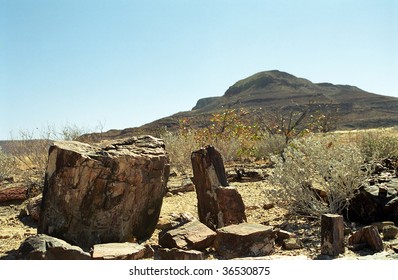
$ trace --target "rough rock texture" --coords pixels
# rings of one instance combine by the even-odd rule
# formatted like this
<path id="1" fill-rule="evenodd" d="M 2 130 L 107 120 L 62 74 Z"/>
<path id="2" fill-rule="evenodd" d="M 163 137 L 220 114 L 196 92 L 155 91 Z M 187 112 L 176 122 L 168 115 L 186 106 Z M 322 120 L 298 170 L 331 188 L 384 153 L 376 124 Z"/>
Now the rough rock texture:
<path id="1" fill-rule="evenodd" d="M 29 215 L 36 221 L 38 221 L 40 217 L 40 208 L 42 200 L 42 194 L 28 200 L 27 203 L 27 210 Z"/>
<path id="2" fill-rule="evenodd" d="M 123 242 L 125 243 L 114 243 L 98 244 L 94 245 L 92 255 L 92 259 L 105 260 L 136 260 L 144 258 L 147 254 L 147 248 L 137 243 Z"/>
<path id="3" fill-rule="evenodd" d="M 72 245 L 60 239 L 50 236 L 43 234 L 37 234 L 39 235 L 30 236 L 23 242 L 18 250 L 17 259 L 32 260 L 86 260 L 91 259 L 90 254 L 84 251 L 80 248 Z"/>
<path id="4" fill-rule="evenodd" d="M 0 188 L 0 202 L 10 201 L 15 200 L 25 200 L 27 197 L 28 192 L 27 191 L 27 187 L 23 185 L 19 184 L 11 184 L 4 187 Z"/>
<path id="5" fill-rule="evenodd" d="M 183 250 L 175 248 L 171 249 L 164 248 L 160 248 L 157 252 L 158 256 L 159 259 L 164 260 L 204 260 L 204 253 L 196 250 Z"/>
<path id="6" fill-rule="evenodd" d="M 358 248 L 362 248 L 363 243 L 364 244 L 370 247 L 373 251 L 378 252 L 380 252 L 384 250 L 384 245 L 380 235 L 376 226 L 365 226 L 351 235 L 348 241 L 349 245 L 353 247 L 353 249 Z"/>
<path id="7" fill-rule="evenodd" d="M 303 244 L 299 238 L 295 237 L 291 238 L 285 239 L 282 241 L 282 245 L 283 249 L 288 250 L 294 250 L 301 249 L 303 248 Z"/>
<path id="8" fill-rule="evenodd" d="M 273 231 L 272 227 L 259 224 L 241 223 L 242 224 L 228 226 L 218 229 L 216 239 L 214 243 L 214 247 L 218 254 L 228 259 L 240 257 L 253 257 L 271 254 L 274 250 L 276 234 Z"/>
<path id="9" fill-rule="evenodd" d="M 58 237 L 84 248 L 90 248 L 93 244 L 129 241 L 133 239 L 145 239 L 150 237 L 155 229 L 159 216 L 170 170 L 168 158 L 162 140 L 148 136 L 141 136 L 99 146 L 92 146 L 83 143 L 71 141 L 56 142 L 50 147 L 48 165 L 46 173 L 38 232 Z"/>
<path id="10" fill-rule="evenodd" d="M 159 245 L 166 248 L 175 248 L 187 250 L 204 250 L 212 245 L 216 236 L 216 233 L 200 222 L 201 221 L 195 221 L 189 222 L 180 227 L 164 232 L 159 232 Z"/>
<path id="11" fill-rule="evenodd" d="M 183 213 L 179 214 L 173 213 L 168 216 L 160 216 L 159 219 L 158 223 L 156 227 L 158 229 L 165 231 L 175 228 L 176 228 L 185 224 L 192 221 L 197 220 L 191 213 L 187 212 Z"/>
<path id="12" fill-rule="evenodd" d="M 398 162 L 398 158 L 387 158 L 377 163 L 373 163 L 374 171 L 369 181 L 359 189 L 357 194 L 350 202 L 347 215 L 350 221 L 356 221 L 365 224 L 386 220 L 391 220 L 398 224 Z"/>
<path id="13" fill-rule="evenodd" d="M 321 217 L 321 253 L 326 255 L 333 256 L 337 256 L 344 253 L 345 249 L 344 244 L 344 223 L 343 216 L 334 214 L 323 214 Z"/>
<path id="14" fill-rule="evenodd" d="M 245 207 L 241 196 L 234 187 L 229 187 L 222 158 L 219 152 L 213 146 L 208 146 L 192 153 L 191 159 L 194 177 L 193 178 L 197 195 L 198 203 L 198 212 L 200 221 L 213 229 L 220 228 L 228 225 L 246 222 Z"/>
<path id="15" fill-rule="evenodd" d="M 398 235 L 398 227 L 392 225 L 388 225 L 388 226 L 383 227 L 382 231 L 383 235 L 383 239 L 387 240 L 391 239 L 395 239 Z"/>

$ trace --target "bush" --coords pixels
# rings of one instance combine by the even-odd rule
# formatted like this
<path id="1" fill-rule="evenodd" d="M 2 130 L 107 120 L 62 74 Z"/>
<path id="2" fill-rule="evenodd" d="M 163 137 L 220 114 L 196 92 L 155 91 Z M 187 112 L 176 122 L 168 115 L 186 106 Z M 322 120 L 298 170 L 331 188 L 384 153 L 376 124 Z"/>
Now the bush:
<path id="1" fill-rule="evenodd" d="M 386 130 L 375 131 L 365 132 L 360 139 L 359 143 L 361 151 L 367 160 L 375 160 L 394 156 L 398 156 L 398 135 Z"/>
<path id="2" fill-rule="evenodd" d="M 185 130 L 179 130 L 175 132 L 166 131 L 161 133 L 160 137 L 164 140 L 166 147 L 167 152 L 170 158 L 171 165 L 180 172 L 187 175 L 191 172 L 188 171 L 191 170 L 191 153 L 198 148 L 199 145 L 195 139 L 195 135 L 193 131 Z"/>
<path id="3" fill-rule="evenodd" d="M 15 161 L 13 157 L 6 154 L 0 149 L 0 181 L 4 180 L 6 178 L 10 177 L 15 174 L 14 173 L 16 169 L 16 165 Z"/>
<path id="4" fill-rule="evenodd" d="M 317 217 L 324 213 L 340 213 L 348 206 L 349 200 L 353 197 L 355 192 L 366 178 L 367 172 L 363 170 L 364 157 L 358 148 L 352 145 L 339 145 L 332 136 L 326 136 L 314 135 L 312 136 L 293 140 L 289 146 L 285 149 L 284 155 L 284 160 L 280 157 L 272 159 L 276 162 L 274 173 L 271 177 L 272 182 L 276 185 L 276 190 L 268 193 L 275 202 L 283 202 L 292 213 L 306 215 Z"/>

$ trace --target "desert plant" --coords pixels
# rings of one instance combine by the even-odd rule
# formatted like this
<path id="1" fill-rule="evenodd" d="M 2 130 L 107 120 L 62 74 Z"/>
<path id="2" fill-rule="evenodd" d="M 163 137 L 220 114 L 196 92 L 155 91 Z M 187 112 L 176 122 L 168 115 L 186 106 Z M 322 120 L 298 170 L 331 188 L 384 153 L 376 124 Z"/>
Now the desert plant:
<path id="1" fill-rule="evenodd" d="M 10 177 L 15 174 L 14 173 L 16 169 L 15 159 L 11 156 L 10 156 L 5 153 L 0 149 L 0 181 L 4 180 L 6 178 Z"/>
<path id="2" fill-rule="evenodd" d="M 361 185 L 367 176 L 367 172 L 363 169 L 364 157 L 358 148 L 353 145 L 339 145 L 332 136 L 322 137 L 318 135 L 315 135 L 305 138 L 293 140 L 289 146 L 285 149 L 283 161 L 281 157 L 275 157 L 276 167 L 271 180 L 276 185 L 277 190 L 268 194 L 279 202 L 283 201 L 291 212 L 301 214 L 318 217 L 323 213 L 337 213 L 341 214 L 343 210 L 347 208 L 350 199 L 354 196 L 355 192 Z"/>
<path id="3" fill-rule="evenodd" d="M 164 140 L 167 152 L 170 158 L 171 164 L 178 172 L 188 175 L 191 169 L 191 162 L 190 160 L 192 152 L 200 147 L 196 141 L 194 131 L 181 129 L 173 132 L 166 130 L 159 135 Z"/>
<path id="4" fill-rule="evenodd" d="M 364 132 L 361 137 L 359 141 L 359 145 L 362 152 L 366 158 L 366 160 L 371 160 L 385 158 L 393 156 L 398 156 L 398 134 L 388 131 L 384 129 L 383 130 L 373 131 Z"/>

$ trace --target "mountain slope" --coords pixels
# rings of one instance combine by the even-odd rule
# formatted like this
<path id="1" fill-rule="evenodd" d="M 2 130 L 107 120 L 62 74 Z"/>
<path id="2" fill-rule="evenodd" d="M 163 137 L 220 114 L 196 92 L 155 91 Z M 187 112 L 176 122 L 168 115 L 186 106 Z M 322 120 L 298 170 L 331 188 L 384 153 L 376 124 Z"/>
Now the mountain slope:
<path id="1" fill-rule="evenodd" d="M 335 108 L 339 129 L 351 129 L 393 126 L 398 125 L 398 98 L 379 95 L 364 91 L 354 86 L 344 85 L 336 85 L 329 83 L 313 83 L 308 80 L 296 77 L 288 73 L 274 70 L 260 72 L 237 82 L 226 90 L 223 96 L 215 97 L 209 97 L 198 100 L 196 104 L 191 111 L 181 112 L 173 115 L 136 128 L 131 128 L 119 131 L 113 130 L 101 135 L 106 138 L 123 137 L 143 133 L 157 134 L 158 130 L 165 127 L 172 129 L 178 126 L 178 121 L 183 118 L 191 118 L 191 125 L 200 126 L 208 116 L 215 112 L 225 110 L 225 108 L 244 108 L 251 112 L 260 110 L 264 111 L 300 109 L 311 104 L 320 108 Z"/>

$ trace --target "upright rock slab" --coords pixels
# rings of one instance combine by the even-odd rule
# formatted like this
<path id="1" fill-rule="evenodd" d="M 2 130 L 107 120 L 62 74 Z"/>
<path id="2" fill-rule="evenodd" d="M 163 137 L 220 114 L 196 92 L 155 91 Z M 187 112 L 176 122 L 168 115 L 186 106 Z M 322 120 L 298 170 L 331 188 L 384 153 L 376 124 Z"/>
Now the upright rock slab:
<path id="1" fill-rule="evenodd" d="M 134 239 L 145 239 L 150 237 L 155 229 L 159 216 L 170 170 L 168 157 L 162 140 L 149 136 L 140 136 L 105 145 L 95 146 L 73 141 L 67 141 L 55 142 L 50 148 L 38 228 L 38 232 L 58 237 L 83 248 L 90 248 L 95 244 L 117 242 L 125 242 Z"/>
<path id="2" fill-rule="evenodd" d="M 343 216 L 334 214 L 323 214 L 321 217 L 321 253 L 326 255 L 333 256 L 337 256 L 344 253 L 345 249 L 344 244 L 344 225 Z"/>
<path id="3" fill-rule="evenodd" d="M 234 187 L 229 187 L 222 158 L 219 152 L 213 146 L 208 146 L 192 153 L 191 158 L 192 166 L 194 175 L 193 179 L 196 189 L 198 204 L 198 213 L 200 221 L 212 229 L 220 228 L 228 225 L 246 222 L 245 207 L 241 196 Z"/>

